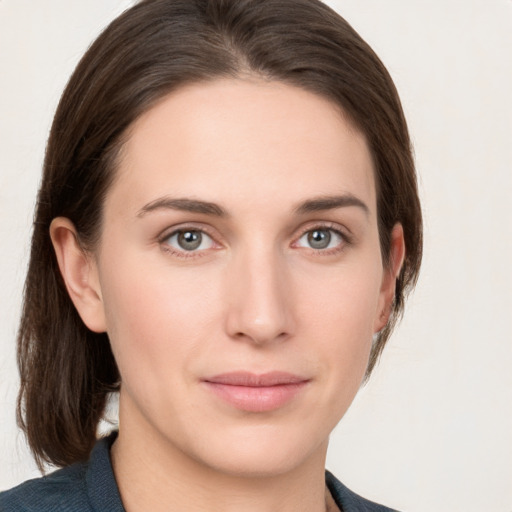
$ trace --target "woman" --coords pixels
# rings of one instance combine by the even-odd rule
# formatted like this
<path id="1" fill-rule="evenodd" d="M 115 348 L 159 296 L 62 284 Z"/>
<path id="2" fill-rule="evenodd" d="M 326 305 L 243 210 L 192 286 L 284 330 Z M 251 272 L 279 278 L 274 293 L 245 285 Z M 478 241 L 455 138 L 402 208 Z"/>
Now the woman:
<path id="1" fill-rule="evenodd" d="M 344 20 L 320 2 L 308 0 L 144 0 L 113 22 L 88 50 L 71 78 L 58 107 L 50 135 L 37 208 L 19 339 L 20 374 L 19 419 L 38 463 L 50 462 L 64 468 L 44 478 L 31 481 L 0 495 L 1 510 L 309 510 L 390 510 L 356 496 L 324 469 L 329 434 L 347 410 L 360 385 L 374 367 L 418 273 L 421 256 L 421 215 L 407 128 L 395 88 L 381 61 Z M 95 435 L 109 394 L 119 391 L 119 431 L 98 442 Z"/>

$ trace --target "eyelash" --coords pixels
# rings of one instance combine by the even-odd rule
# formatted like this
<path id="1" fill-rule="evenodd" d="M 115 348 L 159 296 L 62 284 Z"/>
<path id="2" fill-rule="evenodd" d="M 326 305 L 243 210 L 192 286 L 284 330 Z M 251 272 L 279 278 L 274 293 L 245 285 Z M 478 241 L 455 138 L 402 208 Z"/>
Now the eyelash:
<path id="1" fill-rule="evenodd" d="M 183 259 L 194 258 L 206 256 L 209 249 L 186 251 L 188 250 L 180 250 L 173 247 L 168 243 L 169 239 L 181 233 L 192 232 L 197 232 L 209 237 L 217 248 L 222 246 L 215 240 L 215 236 L 208 231 L 205 227 L 189 226 L 184 226 L 165 233 L 159 237 L 158 241 L 163 251 Z M 339 237 L 341 241 L 339 245 L 332 248 L 320 249 L 301 247 L 296 247 L 309 250 L 316 254 L 323 256 L 333 255 L 341 252 L 354 243 L 352 237 L 345 231 L 340 229 L 338 225 L 327 223 L 321 223 L 306 227 L 292 243 L 292 247 L 296 245 L 304 236 L 315 231 L 327 231 L 332 233 Z"/>
<path id="2" fill-rule="evenodd" d="M 182 259 L 195 258 L 205 256 L 208 249 L 188 251 L 184 250 L 180 250 L 173 247 L 168 243 L 169 239 L 181 233 L 192 232 L 200 233 L 209 237 L 212 241 L 214 245 L 221 246 L 215 241 L 215 237 L 205 227 L 191 226 L 183 226 L 179 228 L 163 234 L 158 240 L 162 250 L 172 255 Z"/>
<path id="3" fill-rule="evenodd" d="M 343 251 L 349 246 L 353 244 L 353 237 L 345 230 L 340 229 L 339 225 L 330 223 L 319 223 L 321 224 L 311 225 L 304 229 L 301 233 L 295 240 L 293 244 L 297 244 L 306 234 L 316 231 L 327 231 L 333 233 L 341 239 L 340 244 L 331 248 L 321 249 L 317 249 L 310 247 L 305 249 L 313 252 L 313 254 L 317 254 L 323 256 L 328 256 L 337 254 Z"/>

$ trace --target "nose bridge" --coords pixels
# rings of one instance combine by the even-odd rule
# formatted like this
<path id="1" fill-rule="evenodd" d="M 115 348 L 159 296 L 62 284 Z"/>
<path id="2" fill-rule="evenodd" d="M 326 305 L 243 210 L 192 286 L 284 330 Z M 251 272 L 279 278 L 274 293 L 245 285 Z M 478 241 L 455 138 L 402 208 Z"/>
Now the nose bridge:
<path id="1" fill-rule="evenodd" d="M 284 255 L 277 250 L 265 244 L 255 244 L 234 258 L 233 265 L 229 282 L 230 309 L 228 313 L 228 330 L 230 335 L 239 338 L 245 338 L 259 344 L 285 338 L 292 333 L 293 324 L 292 298 L 290 292 Z"/>

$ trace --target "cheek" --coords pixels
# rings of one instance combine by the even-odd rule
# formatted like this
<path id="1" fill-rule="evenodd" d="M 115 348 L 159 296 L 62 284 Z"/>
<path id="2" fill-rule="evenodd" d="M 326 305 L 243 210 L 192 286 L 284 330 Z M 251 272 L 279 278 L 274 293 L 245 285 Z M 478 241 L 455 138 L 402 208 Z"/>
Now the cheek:
<path id="1" fill-rule="evenodd" d="M 135 258 L 131 262 L 126 257 L 122 264 L 105 270 L 102 286 L 103 298 L 108 331 L 116 360 L 122 374 L 133 373 L 133 367 L 141 368 L 144 363 L 168 368 L 185 364 L 187 360 L 194 358 L 202 341 L 214 322 L 216 304 L 211 287 L 205 285 L 205 279 L 200 272 L 185 272 L 160 265 L 156 266 L 145 264 Z"/>
<path id="2" fill-rule="evenodd" d="M 382 267 L 377 259 L 369 264 L 348 265 L 340 268 L 334 273 L 317 274 L 303 279 L 297 294 L 299 300 L 297 316 L 300 322 L 300 330 L 307 334 L 305 339 L 314 344 L 315 350 L 321 351 L 324 364 L 328 367 L 327 373 L 346 383 L 352 382 L 359 386 L 359 377 L 365 373 L 372 344 L 376 314 L 379 308 L 380 284 L 382 277 Z"/>
<path id="3" fill-rule="evenodd" d="M 326 271 L 309 272 L 303 276 L 299 283 L 300 290 L 297 294 L 300 299 L 300 307 L 302 311 L 298 318 L 307 318 L 312 326 L 319 329 L 331 329 L 348 335 L 352 332 L 356 336 L 365 332 L 373 335 L 373 326 L 380 299 L 380 286 L 382 279 L 382 268 L 379 261 L 375 259 L 367 264 L 363 261 L 359 261 L 354 264 L 341 265 L 333 272 L 331 268 Z"/>

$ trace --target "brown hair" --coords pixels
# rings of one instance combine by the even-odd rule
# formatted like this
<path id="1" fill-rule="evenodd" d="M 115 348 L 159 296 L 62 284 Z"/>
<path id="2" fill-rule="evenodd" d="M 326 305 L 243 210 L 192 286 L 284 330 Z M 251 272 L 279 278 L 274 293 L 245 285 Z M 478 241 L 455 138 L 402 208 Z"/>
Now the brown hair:
<path id="1" fill-rule="evenodd" d="M 92 248 L 98 242 L 102 218 L 102 204 L 114 176 L 116 158 L 129 125 L 165 95 L 186 83 L 209 80 L 219 77 L 237 77 L 250 73 L 307 89 L 338 104 L 366 138 L 374 159 L 381 252 L 385 266 L 388 262 L 391 229 L 398 221 L 404 227 L 406 258 L 397 283 L 392 315 L 387 327 L 376 336 L 367 371 L 371 372 L 404 305 L 404 295 L 416 282 L 422 251 L 422 222 L 409 135 L 396 89 L 381 61 L 346 21 L 318 0 L 144 0 L 121 15 L 95 41 L 79 63 L 61 98 L 49 137 L 35 216 L 31 252 L 18 340 L 18 361 L 21 377 L 21 387 L 18 399 L 18 422 L 24 430 L 38 465 L 46 461 L 60 466 L 86 459 L 95 441 L 97 426 L 104 410 L 108 393 L 119 389 L 119 375 L 107 335 L 89 331 L 76 312 L 63 284 L 49 235 L 50 222 L 57 216 L 67 217 L 74 223 L 83 248 Z"/>

